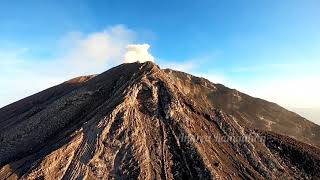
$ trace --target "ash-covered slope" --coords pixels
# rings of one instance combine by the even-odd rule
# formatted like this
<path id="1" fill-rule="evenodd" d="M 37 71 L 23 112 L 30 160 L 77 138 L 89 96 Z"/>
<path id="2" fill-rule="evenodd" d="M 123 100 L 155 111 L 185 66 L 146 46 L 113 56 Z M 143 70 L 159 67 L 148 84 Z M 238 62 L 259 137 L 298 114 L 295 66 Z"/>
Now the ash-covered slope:
<path id="1" fill-rule="evenodd" d="M 214 179 L 219 177 L 233 179 L 257 179 L 320 178 L 320 152 L 318 148 L 299 142 L 291 138 L 273 133 L 268 131 L 256 130 L 221 108 L 217 109 L 212 104 L 206 105 L 202 99 L 183 90 L 184 84 L 176 82 L 176 76 L 172 76 L 151 62 L 141 63 L 124 64 L 111 69 L 95 77 L 91 76 L 73 80 L 44 91 L 8 106 L 0 110 L 0 179 L 11 178 L 34 179 L 38 178 L 51 179 L 193 179 Z"/>
<path id="2" fill-rule="evenodd" d="M 320 147 L 320 126 L 302 117 L 297 114 L 287 110 L 274 103 L 268 102 L 258 98 L 254 98 L 237 90 L 228 88 L 221 84 L 215 84 L 203 78 L 196 77 L 182 72 L 166 69 L 165 71 L 169 76 L 173 78 L 179 88 L 183 93 L 197 102 L 199 106 L 206 106 L 219 109 L 233 116 L 238 120 L 240 124 L 244 124 L 249 127 L 270 131 L 296 138 L 298 140 L 315 146 Z"/>

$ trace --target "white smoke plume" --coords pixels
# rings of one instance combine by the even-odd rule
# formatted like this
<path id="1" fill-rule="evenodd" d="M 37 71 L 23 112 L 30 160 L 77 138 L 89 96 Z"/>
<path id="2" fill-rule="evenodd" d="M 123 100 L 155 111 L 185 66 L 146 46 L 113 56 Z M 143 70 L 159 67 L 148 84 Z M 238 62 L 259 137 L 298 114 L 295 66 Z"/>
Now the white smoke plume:
<path id="1" fill-rule="evenodd" d="M 130 63 L 138 61 L 138 62 L 142 63 L 147 61 L 151 61 L 154 62 L 154 58 L 148 51 L 148 50 L 150 47 L 150 45 L 148 44 L 132 44 L 128 45 L 126 50 L 127 50 L 124 56 L 124 59 L 125 63 Z"/>

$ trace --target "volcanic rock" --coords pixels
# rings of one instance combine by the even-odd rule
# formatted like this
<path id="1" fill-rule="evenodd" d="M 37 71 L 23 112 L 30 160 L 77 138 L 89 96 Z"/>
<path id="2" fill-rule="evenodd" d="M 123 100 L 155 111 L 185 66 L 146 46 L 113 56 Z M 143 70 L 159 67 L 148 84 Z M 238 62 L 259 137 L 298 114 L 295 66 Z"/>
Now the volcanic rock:
<path id="1" fill-rule="evenodd" d="M 95 76 L 79 77 L 31 96 L 0 109 L 0 179 L 220 179 L 320 179 L 320 160 L 319 139 L 320 127 L 301 117 L 273 103 L 258 99 L 201 78 L 194 77 L 185 73 L 172 70 L 162 70 L 152 62 L 123 64 Z"/>

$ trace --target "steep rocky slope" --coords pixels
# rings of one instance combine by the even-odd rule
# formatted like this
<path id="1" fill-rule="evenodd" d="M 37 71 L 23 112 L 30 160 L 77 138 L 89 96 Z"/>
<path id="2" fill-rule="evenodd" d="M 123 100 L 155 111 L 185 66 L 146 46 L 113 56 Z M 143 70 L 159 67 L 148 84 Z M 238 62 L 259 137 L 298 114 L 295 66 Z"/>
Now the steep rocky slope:
<path id="1" fill-rule="evenodd" d="M 274 103 L 268 102 L 258 98 L 254 98 L 237 90 L 228 88 L 221 84 L 215 84 L 203 78 L 196 77 L 182 72 L 166 69 L 165 71 L 169 76 L 173 78 L 179 88 L 183 93 L 197 102 L 199 106 L 206 106 L 220 109 L 236 118 L 240 124 L 244 124 L 248 127 L 271 131 L 281 134 L 293 137 L 303 142 L 320 147 L 320 126 L 311 122 L 295 113 L 287 110 Z"/>
<path id="2" fill-rule="evenodd" d="M 188 85 L 172 71 L 164 71 L 151 62 L 141 63 L 124 64 L 111 69 L 97 76 L 92 76 L 77 78 L 39 93 L 0 109 L 0 179 L 107 179 L 213 179 L 217 178 L 230 179 L 261 179 L 320 178 L 320 152 L 318 148 L 299 142 L 292 138 L 274 133 L 276 128 L 264 129 L 259 126 L 259 121 L 250 125 L 241 115 L 249 113 L 251 108 L 230 110 L 235 107 L 226 108 L 217 104 L 222 100 L 213 95 L 210 100 L 202 98 L 203 92 L 192 92 L 187 90 L 201 85 Z M 206 86 L 217 86 L 205 80 Z M 280 113 L 277 107 L 272 113 Z M 234 115 L 239 110 L 240 116 Z"/>

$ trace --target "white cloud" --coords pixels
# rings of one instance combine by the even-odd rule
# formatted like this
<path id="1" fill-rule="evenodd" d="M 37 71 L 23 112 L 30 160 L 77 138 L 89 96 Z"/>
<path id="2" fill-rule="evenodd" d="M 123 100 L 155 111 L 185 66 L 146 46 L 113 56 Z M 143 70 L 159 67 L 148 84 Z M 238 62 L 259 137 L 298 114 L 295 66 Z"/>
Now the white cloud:
<path id="1" fill-rule="evenodd" d="M 134 41 L 135 37 L 135 33 L 131 30 L 122 25 L 115 25 L 117 26 L 110 27 L 105 30 L 101 32 L 95 32 L 90 34 L 84 35 L 81 33 L 70 33 L 64 42 L 66 44 L 66 51 L 60 59 L 60 61 L 66 62 L 70 63 L 68 65 L 74 68 L 78 68 L 76 70 L 82 73 L 91 72 L 97 72 L 105 70 L 107 66 L 111 66 L 122 62 L 122 57 L 126 50 L 126 46 Z"/>
<path id="2" fill-rule="evenodd" d="M 79 75 L 85 75 L 89 74 L 100 73 L 115 65 L 125 62 L 146 61 L 154 61 L 155 58 L 147 51 L 151 48 L 149 44 L 135 44 L 136 32 L 122 25 L 115 25 L 107 28 L 100 32 L 85 33 L 77 32 L 68 33 L 61 41 L 61 45 L 60 49 L 53 49 L 52 52 L 60 52 L 56 54 L 54 59 L 39 60 L 35 59 L 27 59 L 29 51 L 29 49 L 24 47 L 20 48 L 8 48 L 0 47 L 0 107 L 7 104 L 25 97 Z M 186 60 L 165 60 L 156 58 L 161 68 L 170 68 L 190 73 L 197 76 L 204 77 L 215 83 L 221 83 L 225 85 L 239 90 L 250 95 L 268 100 L 279 104 L 288 108 L 319 108 L 320 96 L 319 74 L 317 71 L 319 68 L 319 64 L 314 65 L 286 64 L 276 64 L 260 67 L 246 67 L 234 70 L 233 73 L 237 72 L 246 73 L 261 71 L 265 69 L 286 70 L 287 74 L 296 74 L 296 76 L 284 77 L 266 77 L 259 81 L 238 81 L 220 71 L 211 68 L 220 52 L 215 52 L 208 55 Z M 316 72 L 312 74 L 310 72 Z"/>
<path id="3" fill-rule="evenodd" d="M 123 25 L 115 25 L 107 28 L 100 32 L 94 32 L 87 34 L 79 32 L 74 32 L 68 33 L 65 37 L 61 38 L 61 43 L 58 49 L 52 49 L 55 58 L 38 60 L 34 58 L 26 58 L 31 57 L 27 48 L 0 48 L 0 107 L 18 100 L 52 86 L 77 76 L 100 73 L 118 64 L 125 62 L 124 58 L 126 54 L 126 59 L 139 58 L 140 61 L 149 60 L 154 61 L 153 57 L 148 52 L 149 44 L 134 44 L 136 37 L 136 33 Z"/>
<path id="4" fill-rule="evenodd" d="M 148 51 L 148 50 L 150 47 L 150 45 L 148 44 L 131 44 L 127 46 L 126 52 L 124 56 L 124 62 L 126 63 L 130 63 L 138 61 L 141 62 L 151 61 L 154 62 L 154 58 Z"/>

